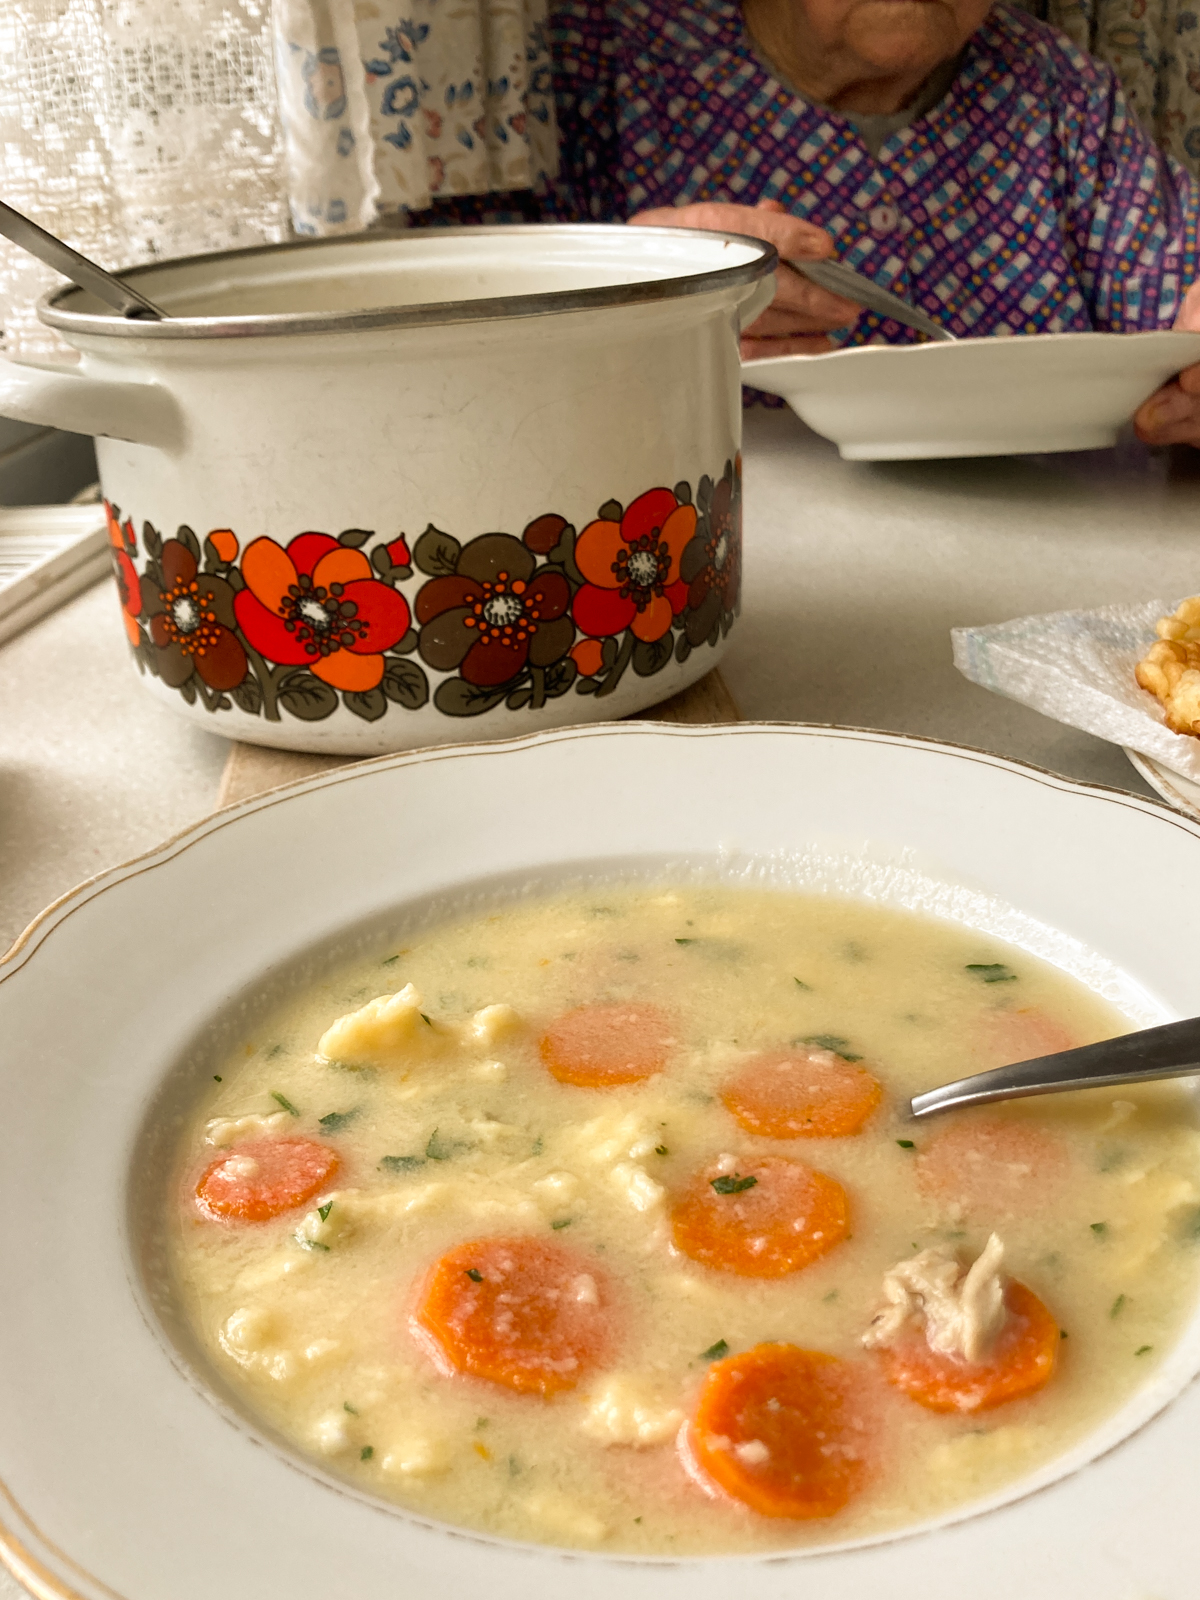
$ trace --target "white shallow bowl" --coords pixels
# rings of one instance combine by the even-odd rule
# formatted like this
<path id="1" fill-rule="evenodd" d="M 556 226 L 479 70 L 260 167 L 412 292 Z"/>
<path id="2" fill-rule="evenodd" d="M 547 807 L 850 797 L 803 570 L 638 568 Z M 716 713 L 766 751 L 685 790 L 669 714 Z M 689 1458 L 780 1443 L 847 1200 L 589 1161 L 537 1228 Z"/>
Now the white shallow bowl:
<path id="1" fill-rule="evenodd" d="M 744 383 L 781 395 L 812 429 L 835 442 L 845 459 L 880 460 L 1059 452 L 1110 447 L 1139 405 L 1165 381 L 1200 358 L 1200 332 L 1160 331 L 1134 334 L 1070 333 L 961 340 L 956 342 L 902 346 L 867 345 L 816 356 L 777 357 L 742 364 Z"/>
<path id="2" fill-rule="evenodd" d="M 712 1600 L 752 1592 L 756 1600 L 962 1600 L 1195 1600 L 1200 1316 L 1133 1397 L 1075 1449 L 1005 1493 L 905 1534 L 821 1552 L 676 1561 L 561 1552 L 453 1531 L 374 1500 L 287 1453 L 203 1378 L 147 1270 L 173 1117 L 205 1083 L 224 1031 L 245 1025 L 270 976 L 364 928 L 398 927 L 405 907 L 489 881 L 528 885 L 597 864 L 642 873 L 673 868 L 909 905 L 1006 938 L 1069 971 L 1144 1024 L 1200 1010 L 1196 897 L 1180 891 L 1200 874 L 1200 826 L 1151 801 L 1079 785 L 979 752 L 878 733 L 771 725 L 703 729 L 643 724 L 568 730 L 505 744 L 415 752 L 303 782 L 212 817 L 150 855 L 97 877 L 48 910 L 0 965 L 0 1034 L 6 1053 L 0 1124 L 0 1547 L 13 1572 L 43 1596 L 114 1600 L 434 1600 L 483 1593 L 494 1600 Z"/>
<path id="3" fill-rule="evenodd" d="M 1131 763 L 1148 784 L 1171 805 L 1187 814 L 1200 819 L 1200 783 L 1174 771 L 1157 760 L 1126 747 L 1124 752 Z"/>

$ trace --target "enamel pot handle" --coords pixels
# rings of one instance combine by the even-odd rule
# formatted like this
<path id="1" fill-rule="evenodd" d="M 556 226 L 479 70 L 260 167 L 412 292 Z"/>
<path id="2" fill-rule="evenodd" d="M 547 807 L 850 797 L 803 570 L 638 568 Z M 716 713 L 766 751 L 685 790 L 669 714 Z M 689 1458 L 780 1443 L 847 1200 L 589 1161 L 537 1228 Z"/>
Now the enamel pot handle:
<path id="1" fill-rule="evenodd" d="M 182 415 L 173 397 L 162 387 L 154 383 L 99 379 L 64 365 L 41 365 L 0 358 L 0 415 L 30 423 L 157 447 L 170 452 L 181 447 L 185 432 Z"/>

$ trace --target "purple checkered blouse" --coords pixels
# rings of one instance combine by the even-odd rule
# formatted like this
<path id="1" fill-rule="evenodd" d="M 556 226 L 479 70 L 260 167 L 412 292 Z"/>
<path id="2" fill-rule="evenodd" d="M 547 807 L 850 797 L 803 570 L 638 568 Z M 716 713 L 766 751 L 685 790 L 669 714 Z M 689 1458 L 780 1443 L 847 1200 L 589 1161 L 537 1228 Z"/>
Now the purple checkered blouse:
<path id="1" fill-rule="evenodd" d="M 562 150 L 562 176 L 535 213 L 547 219 L 623 220 L 643 208 L 708 200 L 751 204 L 771 198 L 832 234 L 840 258 L 924 308 L 960 336 L 1169 327 L 1197 270 L 1197 185 L 1178 164 L 1158 150 L 1130 112 L 1112 72 L 1046 25 L 1000 4 L 968 43 L 956 81 L 934 109 L 888 138 L 876 158 L 844 117 L 806 102 L 772 76 L 748 39 L 737 0 L 557 0 L 551 23 Z M 917 337 L 892 322 L 867 312 L 836 342 L 904 342 Z"/>

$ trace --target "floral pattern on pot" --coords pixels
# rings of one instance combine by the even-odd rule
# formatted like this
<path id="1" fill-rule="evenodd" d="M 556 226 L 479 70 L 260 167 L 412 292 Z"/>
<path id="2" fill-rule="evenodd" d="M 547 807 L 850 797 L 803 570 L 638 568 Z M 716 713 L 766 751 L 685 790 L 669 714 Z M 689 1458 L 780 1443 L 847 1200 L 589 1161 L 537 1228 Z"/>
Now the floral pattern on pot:
<path id="1" fill-rule="evenodd" d="M 308 667 L 317 679 L 336 690 L 364 693 L 375 690 L 384 678 L 384 654 L 408 634 L 411 612 L 402 594 L 374 577 L 371 564 L 361 549 L 322 533 L 306 532 L 283 547 L 267 537 L 253 541 L 242 556 L 241 570 L 245 585 L 236 597 L 235 611 L 245 637 L 263 658 L 278 665 Z"/>
<path id="2" fill-rule="evenodd" d="M 429 667 L 460 674 L 439 684 L 434 704 L 448 715 L 476 715 L 506 700 L 513 709 L 538 707 L 568 690 L 575 673 L 567 657 L 577 631 L 568 614 L 572 596 L 571 582 L 561 569 L 549 563 L 538 569 L 536 550 L 507 533 L 486 534 L 463 545 L 432 527 L 418 541 L 413 555 L 418 568 L 434 575 L 419 591 L 416 602 L 420 655 Z M 542 518 L 533 528 L 553 522 L 565 529 L 564 518 Z"/>
<path id="3" fill-rule="evenodd" d="M 689 650 L 707 641 L 715 643 L 721 631 L 727 632 L 740 603 L 741 575 L 741 460 L 738 456 L 712 491 L 706 515 L 697 525 L 697 536 L 690 542 L 681 559 L 681 577 L 688 586 L 687 614 L 683 635 Z"/>
<path id="4" fill-rule="evenodd" d="M 394 706 L 413 711 L 430 702 L 444 715 L 467 718 L 500 707 L 535 710 L 571 691 L 601 697 L 612 694 L 628 670 L 647 678 L 726 635 L 740 606 L 741 460 L 727 462 L 721 479 L 650 488 L 625 505 L 608 500 L 580 532 L 558 512 L 539 515 L 520 534 L 491 531 L 463 541 L 430 525 L 411 547 L 405 534 L 382 540 L 369 530 L 303 531 L 285 543 L 259 536 L 243 548 L 233 529 L 214 529 L 202 540 L 186 525 L 166 540 L 151 523 L 143 522 L 139 545 L 132 518 L 104 502 L 125 630 L 140 669 L 215 713 L 233 709 L 269 720 L 322 720 L 341 708 L 373 722 Z"/>
<path id="5" fill-rule="evenodd" d="M 150 561 L 141 579 L 141 615 L 146 621 L 155 673 L 170 687 L 181 687 L 195 677 L 210 690 L 220 692 L 237 688 L 247 676 L 247 654 L 235 632 L 234 591 L 225 579 L 199 572 L 199 551 L 189 529 L 181 528 L 177 537 L 163 542 L 156 559 Z"/>
<path id="6" fill-rule="evenodd" d="M 122 525 L 112 507 L 105 501 L 106 523 L 124 627 L 131 647 L 136 651 L 141 641 L 141 632 L 138 620 L 141 610 L 140 581 L 132 559 L 137 553 L 137 541 L 131 519 Z"/>

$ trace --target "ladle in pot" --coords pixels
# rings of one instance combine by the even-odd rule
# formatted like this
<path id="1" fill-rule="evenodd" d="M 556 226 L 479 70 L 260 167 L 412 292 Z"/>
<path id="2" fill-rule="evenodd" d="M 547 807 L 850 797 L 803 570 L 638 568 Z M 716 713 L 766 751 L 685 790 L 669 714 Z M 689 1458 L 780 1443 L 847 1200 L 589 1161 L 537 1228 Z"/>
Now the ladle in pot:
<path id="1" fill-rule="evenodd" d="M 943 1110 L 1074 1089 L 1116 1086 L 1200 1074 L 1200 1018 L 1192 1018 L 1134 1032 L 1086 1046 L 1000 1067 L 927 1091 L 911 1100 L 912 1116 L 922 1118 Z"/>
<path id="2" fill-rule="evenodd" d="M 142 295 L 8 205 L 0 201 L 0 234 L 70 279 L 78 286 L 110 305 L 126 318 L 137 319 L 165 320 L 166 314 Z"/>

